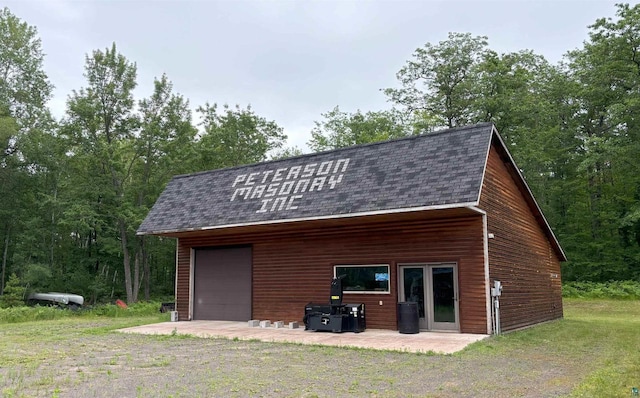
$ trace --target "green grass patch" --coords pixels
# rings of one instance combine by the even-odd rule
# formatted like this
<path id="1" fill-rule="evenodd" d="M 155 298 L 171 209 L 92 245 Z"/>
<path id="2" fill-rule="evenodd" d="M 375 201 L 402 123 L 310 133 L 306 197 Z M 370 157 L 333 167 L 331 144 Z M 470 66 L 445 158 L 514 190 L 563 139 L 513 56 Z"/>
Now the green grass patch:
<path id="1" fill-rule="evenodd" d="M 574 336 L 579 337 L 584 343 L 597 348 L 599 356 L 599 365 L 575 390 L 572 396 L 577 397 L 612 397 L 631 396 L 631 387 L 640 387 L 640 301 L 613 301 L 571 300 L 567 308 L 567 317 L 580 324 L 580 328 L 574 326 Z M 572 346 L 576 344 L 569 342 Z"/>
<path id="2" fill-rule="evenodd" d="M 151 302 L 141 302 L 133 304 L 124 309 L 112 304 L 108 304 L 91 307 L 87 307 L 74 311 L 64 308 L 41 306 L 27 307 L 29 306 L 22 306 L 6 308 L 0 308 L 0 324 L 5 323 L 14 323 L 61 319 L 66 318 L 89 317 L 108 317 L 112 318 L 153 316 L 158 315 L 161 303 L 153 301 Z M 169 314 L 161 315 L 168 320 Z"/>
<path id="3" fill-rule="evenodd" d="M 506 334 L 475 343 L 456 355 L 462 357 L 514 357 L 523 356 L 552 363 L 566 363 L 568 368 L 572 367 L 588 366 L 587 376 L 576 384 L 571 397 L 614 397 L 631 396 L 631 387 L 640 387 L 640 301 L 564 299 L 565 319 Z"/>

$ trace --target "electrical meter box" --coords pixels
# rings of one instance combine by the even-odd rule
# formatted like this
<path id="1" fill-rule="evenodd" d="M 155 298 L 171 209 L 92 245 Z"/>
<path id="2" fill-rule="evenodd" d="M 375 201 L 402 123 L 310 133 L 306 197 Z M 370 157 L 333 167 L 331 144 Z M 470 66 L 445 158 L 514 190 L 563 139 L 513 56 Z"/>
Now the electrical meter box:
<path id="1" fill-rule="evenodd" d="M 502 288 L 501 282 L 496 280 L 495 282 L 494 280 L 494 286 L 495 287 L 491 288 L 491 296 L 493 297 L 497 297 L 501 296 Z"/>

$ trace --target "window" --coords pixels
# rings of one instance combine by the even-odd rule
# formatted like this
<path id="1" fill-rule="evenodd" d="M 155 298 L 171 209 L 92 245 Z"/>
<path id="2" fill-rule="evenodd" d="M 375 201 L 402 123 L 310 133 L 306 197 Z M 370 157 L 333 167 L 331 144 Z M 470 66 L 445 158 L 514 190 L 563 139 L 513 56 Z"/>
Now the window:
<path id="1" fill-rule="evenodd" d="M 385 264 L 376 264 L 372 265 L 336 265 L 334 268 L 334 277 L 345 276 L 342 280 L 343 290 L 346 293 L 389 293 L 389 265 Z"/>

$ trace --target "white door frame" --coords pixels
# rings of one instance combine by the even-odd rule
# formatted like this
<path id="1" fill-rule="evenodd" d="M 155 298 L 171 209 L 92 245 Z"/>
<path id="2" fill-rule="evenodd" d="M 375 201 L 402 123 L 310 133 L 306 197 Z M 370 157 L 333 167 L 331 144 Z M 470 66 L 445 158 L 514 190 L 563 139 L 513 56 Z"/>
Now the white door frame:
<path id="1" fill-rule="evenodd" d="M 457 263 L 453 262 L 444 262 L 440 263 L 398 263 L 398 278 L 397 282 L 398 286 L 398 302 L 405 301 L 404 276 L 404 272 L 405 268 L 422 268 L 424 281 L 424 306 L 426 319 L 421 319 L 420 326 L 421 329 L 440 331 L 460 331 L 459 308 L 459 297 Z M 455 322 L 434 322 L 434 315 L 433 278 L 433 268 L 451 267 L 453 269 L 454 297 L 454 302 Z"/>

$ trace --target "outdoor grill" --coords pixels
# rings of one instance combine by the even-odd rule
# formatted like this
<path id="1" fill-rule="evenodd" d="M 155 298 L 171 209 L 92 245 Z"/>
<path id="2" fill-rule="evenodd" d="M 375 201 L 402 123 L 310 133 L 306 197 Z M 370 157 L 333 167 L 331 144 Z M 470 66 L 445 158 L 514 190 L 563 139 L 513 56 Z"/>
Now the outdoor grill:
<path id="1" fill-rule="evenodd" d="M 329 304 L 308 303 L 305 307 L 305 313 L 304 318 L 305 330 L 319 331 L 342 332 L 353 332 L 357 333 L 365 331 L 366 326 L 364 304 L 342 304 L 343 293 L 342 282 L 344 275 L 332 279 Z"/>

